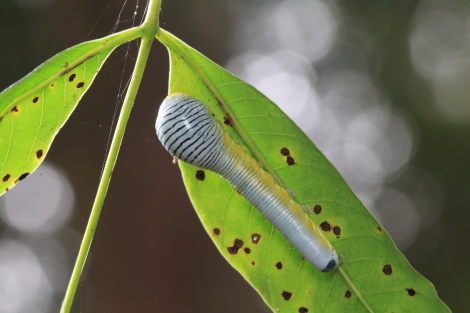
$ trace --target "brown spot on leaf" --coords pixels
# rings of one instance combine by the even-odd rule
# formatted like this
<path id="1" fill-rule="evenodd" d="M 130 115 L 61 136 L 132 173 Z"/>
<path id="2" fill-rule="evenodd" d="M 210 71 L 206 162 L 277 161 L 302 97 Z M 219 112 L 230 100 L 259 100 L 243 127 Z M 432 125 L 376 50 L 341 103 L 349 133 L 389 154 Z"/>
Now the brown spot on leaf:
<path id="1" fill-rule="evenodd" d="M 288 156 L 287 159 L 287 163 L 290 167 L 290 165 L 294 165 L 295 163 L 295 161 L 292 157 Z"/>
<path id="2" fill-rule="evenodd" d="M 347 290 L 344 296 L 346 298 L 350 298 L 351 296 L 351 292 L 348 290 Z"/>
<path id="3" fill-rule="evenodd" d="M 378 225 L 377 230 L 380 232 L 382 232 L 382 228 L 379 226 Z"/>
<path id="4" fill-rule="evenodd" d="M 3 182 L 7 182 L 11 176 L 10 174 L 6 174 L 3 178 L 2 180 Z"/>
<path id="5" fill-rule="evenodd" d="M 239 249 L 243 246 L 243 241 L 239 239 L 236 239 L 232 247 L 228 247 L 227 249 L 230 254 L 237 254 Z"/>
<path id="6" fill-rule="evenodd" d="M 256 233 L 255 233 L 253 234 L 252 234 L 251 238 L 253 243 L 256 244 L 258 243 L 261 237 L 261 235 Z"/>
<path id="7" fill-rule="evenodd" d="M 220 229 L 219 228 L 215 228 L 214 227 L 213 232 L 215 235 L 219 235 L 220 233 Z"/>
<path id="8" fill-rule="evenodd" d="M 237 248 L 232 246 L 233 247 L 228 247 L 227 249 L 230 254 L 237 254 L 238 250 Z"/>
<path id="9" fill-rule="evenodd" d="M 255 261 L 252 261 L 251 264 L 253 266 L 257 265 L 256 264 Z"/>
<path id="10" fill-rule="evenodd" d="M 298 310 L 299 313 L 307 313 L 308 311 L 308 309 L 304 307 L 300 307 Z"/>
<path id="11" fill-rule="evenodd" d="M 203 181 L 205 178 L 205 174 L 203 170 L 198 170 L 196 173 L 196 179 L 201 180 L 199 181 Z"/>
<path id="12" fill-rule="evenodd" d="M 322 207 L 319 205 L 315 205 L 313 211 L 315 214 L 320 214 L 322 210 Z"/>
<path id="13" fill-rule="evenodd" d="M 245 249 L 244 247 L 244 251 L 246 254 L 250 254 L 251 253 L 251 249 L 247 247 Z"/>
<path id="14" fill-rule="evenodd" d="M 407 288 L 406 290 L 407 290 L 409 296 L 414 296 L 416 295 L 416 291 L 415 290 L 411 288 Z"/>
<path id="15" fill-rule="evenodd" d="M 281 149 L 280 152 L 283 156 L 289 156 L 290 153 L 288 149 L 284 147 L 284 148 Z"/>
<path id="16" fill-rule="evenodd" d="M 233 127 L 234 126 L 234 122 L 233 119 L 229 113 L 227 113 L 224 118 L 224 124 L 230 127 Z"/>
<path id="17" fill-rule="evenodd" d="M 36 156 L 39 160 L 43 155 L 43 151 L 44 150 L 40 149 L 36 151 Z"/>
<path id="18" fill-rule="evenodd" d="M 320 226 L 321 227 L 323 231 L 330 231 L 331 229 L 331 227 L 329 223 L 325 221 L 326 222 L 321 223 Z"/>
<path id="19" fill-rule="evenodd" d="M 292 293 L 287 291 L 283 291 L 282 293 L 282 297 L 287 301 L 291 299 L 292 295 Z"/>
<path id="20" fill-rule="evenodd" d="M 388 264 L 384 266 L 383 269 L 383 273 L 386 275 L 391 275 L 393 271 L 392 272 L 392 268 L 390 264 L 389 266 Z"/>
<path id="21" fill-rule="evenodd" d="M 69 76 L 68 81 L 71 82 L 76 78 L 76 74 L 74 73 L 73 73 Z"/>
<path id="22" fill-rule="evenodd" d="M 283 268 L 282 262 L 277 262 L 275 265 L 278 270 L 279 268 L 279 270 Z"/>
<path id="23" fill-rule="evenodd" d="M 338 236 L 341 234 L 341 230 L 340 227 L 336 226 L 334 227 L 333 228 L 333 233 Z"/>
<path id="24" fill-rule="evenodd" d="M 30 173 L 24 173 L 14 182 L 17 183 L 22 180 L 26 178 Z"/>
<path id="25" fill-rule="evenodd" d="M 37 96 L 33 98 L 32 103 L 37 103 L 39 100 L 39 96 L 38 98 Z"/>
<path id="26" fill-rule="evenodd" d="M 14 112 L 15 113 L 19 111 L 18 107 L 16 106 L 12 108 L 11 112 Z"/>
<path id="27" fill-rule="evenodd" d="M 79 89 L 83 87 L 84 86 L 84 82 L 79 82 L 76 86 L 77 89 Z"/>

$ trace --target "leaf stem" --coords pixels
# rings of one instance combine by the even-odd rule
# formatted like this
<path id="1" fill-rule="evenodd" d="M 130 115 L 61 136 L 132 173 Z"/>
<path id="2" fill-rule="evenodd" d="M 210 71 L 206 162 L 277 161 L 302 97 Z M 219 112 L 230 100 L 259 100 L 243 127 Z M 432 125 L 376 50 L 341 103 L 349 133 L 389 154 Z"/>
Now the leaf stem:
<path id="1" fill-rule="evenodd" d="M 150 0 L 146 18 L 141 27 L 142 33 L 142 39 L 132 77 L 121 111 L 113 137 L 110 148 L 92 209 L 72 274 L 61 308 L 61 313 L 69 313 L 72 305 L 73 300 L 85 263 L 98 222 L 99 218 L 109 185 L 113 169 L 115 165 L 131 110 L 134 104 L 137 92 L 139 88 L 145 68 L 151 46 L 155 36 L 159 29 L 158 22 L 158 17 L 162 0 Z"/>
<path id="2" fill-rule="evenodd" d="M 162 0 L 150 0 L 146 17 L 142 25 L 142 29 L 144 33 L 144 37 L 149 38 L 149 39 L 155 37 L 159 30 L 159 15 L 160 11 L 161 3 Z"/>

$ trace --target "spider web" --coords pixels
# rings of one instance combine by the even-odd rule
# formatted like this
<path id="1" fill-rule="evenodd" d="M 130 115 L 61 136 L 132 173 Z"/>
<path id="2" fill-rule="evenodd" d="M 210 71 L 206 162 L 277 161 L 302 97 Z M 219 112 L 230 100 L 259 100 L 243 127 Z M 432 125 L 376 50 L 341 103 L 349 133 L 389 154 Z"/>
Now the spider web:
<path id="1" fill-rule="evenodd" d="M 0 260 L 0 268 L 8 269 L 11 282 L 21 286 L 15 299 L 15 289 L 0 282 L 0 295 L 4 287 L 11 296 L 6 307 L 0 303 L 0 312 L 42 312 L 40 308 L 45 310 L 58 311 L 71 271 L 78 247 L 77 240 L 70 241 L 67 237 L 73 232 L 73 237 L 81 238 L 82 226 L 75 231 L 65 222 L 54 231 L 34 230 L 25 231 L 10 223 L 3 212 L 0 217 L 0 225 L 3 232 L 0 238 L 0 244 L 3 256 L 8 255 L 8 262 Z M 77 116 L 76 111 L 67 123 L 64 131 L 82 132 L 85 128 L 108 129 L 105 153 L 100 149 L 99 155 L 103 158 L 102 171 L 104 167 L 104 159 L 109 152 L 111 140 L 116 124 L 119 110 L 122 105 L 131 77 L 139 45 L 139 40 L 134 40 L 117 48 L 106 62 L 97 77 L 96 82 L 89 92 L 94 96 L 86 95 L 77 108 L 82 114 Z M 147 0 L 109 0 L 104 9 L 98 17 L 89 17 L 95 22 L 82 41 L 86 41 L 106 36 L 119 31 L 140 25 L 145 17 Z M 78 287 L 75 306 L 80 313 L 90 311 L 92 298 L 89 293 L 90 283 L 86 282 Z M 49 185 L 53 177 L 48 174 L 51 170 L 56 171 L 55 167 L 51 167 L 49 160 L 54 161 L 54 151 L 50 157 L 36 172 L 40 185 Z M 92 1 L 74 1 L 78 18 L 85 13 L 96 11 L 94 6 L 87 7 Z M 34 16 L 44 16 L 58 9 L 52 5 L 38 9 L 29 8 Z M 33 187 L 26 191 L 21 191 L 24 199 L 29 197 L 48 198 L 45 193 L 40 193 Z M 73 29 L 67 29 L 67 25 L 80 23 L 79 18 L 71 21 L 62 20 L 54 23 L 64 25 L 64 34 L 74 36 Z M 104 103 L 108 114 L 105 118 L 93 116 L 98 107 L 102 108 Z M 32 225 L 42 217 L 23 211 L 24 219 L 31 220 Z M 114 101 L 106 100 L 109 105 L 103 102 L 107 93 L 114 93 Z M 0 201 L 0 211 L 6 212 L 5 196 Z M 31 28 L 39 24 L 40 19 L 30 21 Z M 10 192 L 20 191 L 20 187 L 28 185 L 26 181 Z M 63 41 L 69 38 L 65 37 L 52 38 L 53 41 Z M 66 263 L 57 256 L 67 254 Z M 17 271 L 17 264 L 23 264 L 27 267 Z M 58 143 L 53 143 L 52 149 L 58 150 Z M 67 45 L 71 46 L 80 42 L 75 41 Z M 82 206 L 88 211 L 90 206 Z M 66 151 L 59 151 L 58 156 Z M 11 12 L 11 16 L 19 12 Z M 61 140 L 60 132 L 57 140 Z M 73 162 L 81 162 L 78 158 Z M 38 28 L 38 38 L 41 33 Z M 61 50 L 57 50 L 51 53 L 56 53 Z M 109 29 L 103 33 L 104 28 Z M 57 2 L 57 7 L 62 4 Z"/>

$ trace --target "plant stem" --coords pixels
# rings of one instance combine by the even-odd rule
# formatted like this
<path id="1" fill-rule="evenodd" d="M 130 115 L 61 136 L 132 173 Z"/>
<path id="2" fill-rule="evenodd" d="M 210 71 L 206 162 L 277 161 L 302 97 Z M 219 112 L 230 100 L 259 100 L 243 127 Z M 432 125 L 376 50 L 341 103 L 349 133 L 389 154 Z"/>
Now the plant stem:
<path id="1" fill-rule="evenodd" d="M 142 25 L 142 29 L 144 33 L 144 38 L 150 39 L 154 37 L 156 37 L 155 36 L 159 30 L 159 15 L 160 11 L 161 3 L 162 0 L 150 0 L 146 17 Z"/>
<path id="2" fill-rule="evenodd" d="M 161 0 L 150 0 L 146 18 L 141 27 L 142 33 L 142 39 L 131 81 L 129 85 L 113 137 L 98 189 L 90 216 L 84 235 L 77 258 L 61 309 L 60 313 L 69 313 L 72 305 L 73 300 L 85 263 L 98 222 L 99 218 L 109 185 L 113 169 L 115 165 L 126 127 L 142 78 L 151 46 L 155 36 L 159 29 L 159 13 L 161 4 Z"/>

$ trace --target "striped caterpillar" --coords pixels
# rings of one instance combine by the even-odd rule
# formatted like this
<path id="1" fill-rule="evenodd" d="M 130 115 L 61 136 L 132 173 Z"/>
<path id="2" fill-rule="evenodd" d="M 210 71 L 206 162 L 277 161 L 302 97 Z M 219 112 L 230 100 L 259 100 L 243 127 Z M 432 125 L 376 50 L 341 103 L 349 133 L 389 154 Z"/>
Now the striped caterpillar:
<path id="1" fill-rule="evenodd" d="M 247 154 L 223 129 L 210 112 L 208 107 L 201 101 L 183 94 L 177 93 L 170 95 L 165 99 L 160 107 L 156 123 L 156 133 L 163 146 L 175 157 L 194 166 L 213 171 L 225 179 L 270 221 L 302 255 L 308 261 L 320 271 L 327 272 L 336 269 L 339 263 L 337 254 L 318 226 L 311 220 L 298 203 L 291 198 L 285 189 L 278 185 L 270 174 L 263 169 L 254 158 Z"/>

